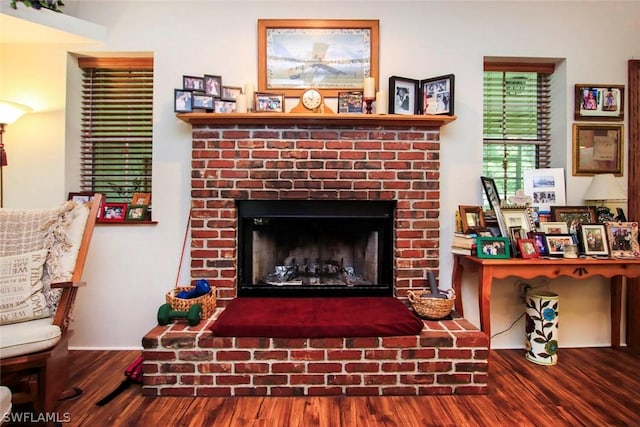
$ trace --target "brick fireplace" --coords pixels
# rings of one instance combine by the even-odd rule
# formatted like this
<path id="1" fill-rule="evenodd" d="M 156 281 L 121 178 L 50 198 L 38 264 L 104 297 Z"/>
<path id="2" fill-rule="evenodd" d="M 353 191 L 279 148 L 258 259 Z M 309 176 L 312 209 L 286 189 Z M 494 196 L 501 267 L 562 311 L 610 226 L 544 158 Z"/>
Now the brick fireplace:
<path id="1" fill-rule="evenodd" d="M 240 266 L 238 201 L 354 201 L 387 202 L 393 207 L 391 246 L 390 294 L 404 301 L 409 290 L 427 288 L 427 271 L 439 272 L 439 212 L 440 178 L 439 167 L 440 127 L 456 118 L 440 116 L 374 116 L 356 115 L 224 114 L 191 113 L 177 116 L 193 125 L 191 197 L 192 202 L 191 259 L 191 276 L 193 280 L 205 278 L 217 288 L 218 308 L 211 318 L 192 328 L 181 323 L 155 327 L 143 338 L 144 372 L 143 394 L 147 396 L 238 396 L 483 394 L 487 392 L 489 341 L 485 334 L 455 314 L 451 320 L 424 321 L 424 329 L 419 336 L 320 339 L 216 337 L 208 328 L 231 300 L 239 296 L 238 285 Z"/>

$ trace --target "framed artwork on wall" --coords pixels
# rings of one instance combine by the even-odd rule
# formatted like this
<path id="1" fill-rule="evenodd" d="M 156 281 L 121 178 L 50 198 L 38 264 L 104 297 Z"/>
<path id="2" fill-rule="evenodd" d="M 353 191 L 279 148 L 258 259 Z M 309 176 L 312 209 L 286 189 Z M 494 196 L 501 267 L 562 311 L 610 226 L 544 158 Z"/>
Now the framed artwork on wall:
<path id="1" fill-rule="evenodd" d="M 574 116 L 575 120 L 620 121 L 624 120 L 624 85 L 579 84 L 575 84 L 575 111 Z"/>
<path id="2" fill-rule="evenodd" d="M 573 124 L 573 176 L 592 176 L 596 174 L 611 173 L 617 176 L 622 176 L 623 170 L 623 124 Z"/>

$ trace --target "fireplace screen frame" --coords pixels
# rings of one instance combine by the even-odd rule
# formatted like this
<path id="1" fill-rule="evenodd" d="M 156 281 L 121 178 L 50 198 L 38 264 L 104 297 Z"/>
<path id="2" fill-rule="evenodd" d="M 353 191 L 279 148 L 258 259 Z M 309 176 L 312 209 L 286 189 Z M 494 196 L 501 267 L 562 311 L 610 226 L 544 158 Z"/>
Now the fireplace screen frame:
<path id="1" fill-rule="evenodd" d="M 238 225 L 237 246 L 238 250 L 237 291 L 238 297 L 294 297 L 379 296 L 394 296 L 394 269 L 393 265 L 396 201 L 344 200 L 236 200 L 238 216 Z M 297 221 L 302 219 L 318 222 L 334 223 L 335 220 L 344 220 L 348 223 L 366 224 L 361 228 L 377 234 L 377 272 L 378 284 L 353 286 L 309 285 L 282 286 L 253 283 L 253 251 L 254 233 L 264 222 L 288 220 Z"/>

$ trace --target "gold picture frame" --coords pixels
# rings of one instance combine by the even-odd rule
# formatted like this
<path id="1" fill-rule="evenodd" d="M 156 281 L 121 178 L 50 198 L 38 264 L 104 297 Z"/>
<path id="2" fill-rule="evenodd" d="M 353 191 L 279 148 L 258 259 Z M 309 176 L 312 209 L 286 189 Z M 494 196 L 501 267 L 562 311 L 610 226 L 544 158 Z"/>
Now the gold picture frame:
<path id="1" fill-rule="evenodd" d="M 575 123 L 573 126 L 573 176 L 592 176 L 596 174 L 611 173 L 617 176 L 622 176 L 623 172 L 623 124 L 581 124 Z"/>
<path id="2" fill-rule="evenodd" d="M 338 96 L 338 91 L 363 90 L 365 77 L 375 77 L 377 86 L 379 82 L 379 20 L 336 20 L 258 19 L 258 90 L 265 92 L 272 91 L 281 92 L 290 97 L 299 96 L 305 89 L 313 87 L 322 91 L 325 96 Z M 356 54 L 348 52 L 366 52 L 360 57 L 348 57 Z"/>

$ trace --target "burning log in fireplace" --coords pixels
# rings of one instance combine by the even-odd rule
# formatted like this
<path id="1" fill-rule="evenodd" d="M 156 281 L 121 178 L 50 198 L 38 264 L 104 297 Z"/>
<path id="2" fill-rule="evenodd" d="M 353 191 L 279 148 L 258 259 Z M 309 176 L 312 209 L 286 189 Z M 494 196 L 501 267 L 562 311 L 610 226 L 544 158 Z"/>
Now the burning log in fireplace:
<path id="1" fill-rule="evenodd" d="M 321 261 L 317 258 L 314 262 L 309 263 L 307 259 L 304 259 L 302 264 L 298 264 L 295 258 L 291 258 L 286 261 L 284 265 L 276 265 L 274 271 L 270 272 L 265 278 L 258 283 L 279 286 L 311 286 L 315 285 L 334 286 L 361 286 L 372 285 L 372 283 L 361 276 L 357 274 L 353 266 L 345 266 L 343 257 L 340 261 L 332 260 Z"/>

